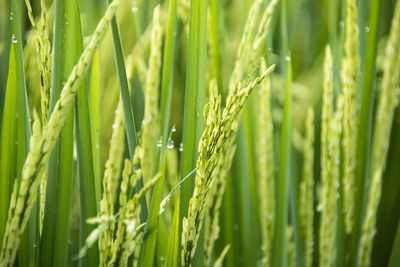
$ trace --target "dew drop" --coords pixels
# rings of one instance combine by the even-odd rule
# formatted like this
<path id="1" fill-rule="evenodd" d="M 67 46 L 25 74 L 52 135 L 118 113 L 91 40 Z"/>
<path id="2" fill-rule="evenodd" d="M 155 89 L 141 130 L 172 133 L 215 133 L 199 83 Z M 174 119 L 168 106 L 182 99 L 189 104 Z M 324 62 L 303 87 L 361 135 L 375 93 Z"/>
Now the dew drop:
<path id="1" fill-rule="evenodd" d="M 161 148 L 162 146 L 162 139 L 161 136 L 157 143 L 157 147 Z"/>
<path id="2" fill-rule="evenodd" d="M 134 14 L 135 13 L 138 11 L 138 7 L 132 7 L 131 10 Z"/>
<path id="3" fill-rule="evenodd" d="M 342 29 L 345 25 L 343 21 L 340 21 L 339 25 Z"/>
<path id="4" fill-rule="evenodd" d="M 19 141 L 15 141 L 15 144 L 18 145 L 19 143 Z"/>
<path id="5" fill-rule="evenodd" d="M 365 30 L 367 33 L 370 32 L 370 28 L 367 26 L 366 25 Z"/>
<path id="6" fill-rule="evenodd" d="M 183 143 L 180 143 L 179 150 L 181 153 L 183 150 Z"/>
<path id="7" fill-rule="evenodd" d="M 164 256 L 160 256 L 160 261 L 165 261 L 165 257 Z"/>
<path id="8" fill-rule="evenodd" d="M 168 149 L 173 149 L 174 147 L 174 141 L 171 139 L 169 139 L 167 146 Z"/>
<path id="9" fill-rule="evenodd" d="M 176 128 L 175 125 L 174 125 L 171 130 L 171 132 L 175 133 L 176 132 Z"/>
<path id="10" fill-rule="evenodd" d="M 12 41 L 13 43 L 17 43 L 18 41 L 15 35 L 13 33 L 12 37 Z"/>
<path id="11" fill-rule="evenodd" d="M 9 18 L 11 22 L 13 19 L 13 13 L 11 11 L 10 16 Z"/>
<path id="12" fill-rule="evenodd" d="M 285 59 L 286 62 L 290 62 L 291 59 L 290 56 L 286 56 Z"/>
<path id="13" fill-rule="evenodd" d="M 323 203 L 319 203 L 321 204 L 318 204 L 317 209 L 318 212 L 321 212 L 323 208 Z"/>

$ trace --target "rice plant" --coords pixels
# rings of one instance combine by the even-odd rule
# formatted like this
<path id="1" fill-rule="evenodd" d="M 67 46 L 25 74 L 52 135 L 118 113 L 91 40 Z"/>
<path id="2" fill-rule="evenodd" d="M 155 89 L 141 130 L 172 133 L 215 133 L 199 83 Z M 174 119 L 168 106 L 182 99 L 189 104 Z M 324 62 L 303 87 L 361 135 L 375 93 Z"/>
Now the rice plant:
<path id="1" fill-rule="evenodd" d="M 0 0 L 0 266 L 269 266 L 273 267 L 300 266 L 400 266 L 400 167 L 400 124 L 398 104 L 400 80 L 400 0 L 307 0 L 299 1 L 277 0 L 107 0 Z"/>

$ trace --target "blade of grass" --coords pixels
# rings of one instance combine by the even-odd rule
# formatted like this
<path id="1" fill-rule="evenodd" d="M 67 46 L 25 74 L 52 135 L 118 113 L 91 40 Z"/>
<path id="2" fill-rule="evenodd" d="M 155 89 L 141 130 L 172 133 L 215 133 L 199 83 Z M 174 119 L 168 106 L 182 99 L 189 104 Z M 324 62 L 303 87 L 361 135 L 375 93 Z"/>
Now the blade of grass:
<path id="1" fill-rule="evenodd" d="M 17 131 L 17 120 L 15 119 L 17 111 L 17 107 L 16 103 L 17 99 L 17 71 L 15 65 L 15 49 L 12 43 L 10 51 L 10 58 L 7 83 L 5 99 L 5 103 L 3 116 L 0 157 L 0 187 L 2 192 L 0 196 L 1 202 L 4 203 L 0 208 L 0 240 L 3 240 L 7 217 L 9 204 L 13 185 L 16 175 L 17 147 L 15 138 L 18 138 Z"/>
<path id="2" fill-rule="evenodd" d="M 164 161 L 162 165 L 161 172 L 161 177 L 156 186 L 151 198 L 150 207 L 150 211 L 149 216 L 146 227 L 147 231 L 147 235 L 145 236 L 145 240 L 142 245 L 142 249 L 141 256 L 139 260 L 141 266 L 153 266 L 157 234 L 157 230 L 160 216 L 159 215 L 160 205 L 162 198 L 163 185 L 165 177 L 166 169 L 166 161 Z"/>
<path id="3" fill-rule="evenodd" d="M 21 178 L 22 167 L 29 148 L 30 129 L 29 122 L 29 114 L 27 102 L 25 82 L 22 53 L 22 42 L 19 12 L 14 0 L 11 4 L 11 10 L 14 11 L 12 18 L 11 29 L 13 33 L 10 42 L 10 50 L 8 76 L 6 89 L 4 110 L 2 118 L 2 127 L 0 153 L 0 187 L 2 191 L 0 199 L 3 204 L 0 209 L 0 240 L 4 240 L 3 239 L 8 212 L 9 202 L 14 182 L 18 182 Z"/>
<path id="4" fill-rule="evenodd" d="M 98 203 L 101 198 L 101 191 L 100 162 L 100 149 L 99 145 L 100 125 L 100 81 L 99 58 L 99 54 L 97 51 L 93 60 L 90 82 L 89 102 L 91 129 L 92 153 L 96 191 L 96 198 Z"/>
<path id="5" fill-rule="evenodd" d="M 201 0 L 191 0 L 190 10 L 189 33 L 187 64 L 187 74 L 185 90 L 183 136 L 183 150 L 181 154 L 181 159 L 180 174 L 182 177 L 188 173 L 194 168 L 197 157 L 197 145 L 205 124 L 204 119 L 202 115 L 205 102 L 206 82 L 206 59 L 207 55 L 206 46 L 206 41 L 207 37 L 206 33 L 207 27 L 206 23 L 207 19 L 207 1 Z M 187 215 L 189 200 L 192 194 L 194 187 L 194 181 L 190 180 L 182 185 L 180 202 L 181 208 L 180 214 L 181 218 Z"/>
<path id="6" fill-rule="evenodd" d="M 18 188 L 22 174 L 22 168 L 28 151 L 30 134 L 29 115 L 27 103 L 21 44 L 20 37 L 18 13 L 14 8 L 16 4 L 12 4 L 14 12 L 14 21 L 12 24 L 14 34 L 11 43 L 9 67 L 4 109 L 0 153 L 0 187 L 2 191 L 1 196 L 1 202 L 4 203 L 0 209 L 0 240 L 3 240 L 12 189 L 15 182 Z M 36 242 L 36 213 L 33 213 L 30 220 L 29 225 L 22 237 L 24 244 L 20 247 L 18 256 L 20 264 L 28 265 L 35 262 L 35 247 L 28 245 Z"/>
<path id="7" fill-rule="evenodd" d="M 221 2 L 217 0 L 210 0 L 210 10 L 209 14 L 211 15 L 209 19 L 210 23 L 210 42 L 210 71 L 210 78 L 215 78 L 217 82 L 217 86 L 222 94 L 223 89 L 222 85 L 221 62 L 220 58 L 221 54 L 220 49 L 220 24 Z"/>
<path id="8" fill-rule="evenodd" d="M 91 130 L 91 124 L 89 110 L 88 93 L 86 79 L 78 90 L 75 105 L 76 133 L 78 167 L 79 175 L 80 201 L 80 244 L 83 246 L 90 233 L 96 228 L 95 225 L 86 224 L 86 220 L 96 216 L 98 210 L 99 196 L 95 193 L 100 191 L 100 184 L 96 182 L 94 172 L 93 154 Z M 75 38 L 76 42 L 76 62 L 78 59 L 83 50 L 82 31 L 81 29 L 80 14 L 77 0 L 74 7 L 75 8 L 76 32 Z M 87 256 L 81 260 L 81 264 L 91 266 L 97 266 L 99 263 L 99 252 L 97 246 L 93 246 L 88 249 Z"/>
<path id="9" fill-rule="evenodd" d="M 231 252 L 227 254 L 226 260 L 227 266 L 235 266 L 239 263 L 236 261 L 240 252 L 238 243 L 240 242 L 236 237 L 235 239 L 237 228 L 236 230 L 237 222 L 235 219 L 235 212 L 238 210 L 234 208 L 236 205 L 235 200 L 237 195 L 234 191 L 234 187 L 232 185 L 232 176 L 230 173 L 226 179 L 226 186 L 223 203 L 223 219 L 221 224 L 224 225 L 222 233 L 222 244 L 231 244 Z"/>
<path id="10" fill-rule="evenodd" d="M 238 188 L 239 224 L 240 243 L 243 260 L 242 264 L 246 266 L 255 266 L 259 256 L 259 242 L 254 239 L 256 232 L 254 228 L 255 221 L 252 220 L 253 211 L 252 210 L 252 196 L 250 180 L 250 169 L 249 148 L 248 139 L 246 135 L 246 126 L 244 122 L 238 129 L 237 144 L 237 152 L 235 155 L 233 167 L 234 179 L 236 180 Z"/>
<path id="11" fill-rule="evenodd" d="M 179 225 L 180 220 L 179 211 L 180 207 L 179 203 L 180 199 L 179 194 L 178 194 L 176 199 L 173 219 L 171 227 L 170 235 L 168 243 L 168 247 L 166 261 L 166 267 L 173 267 L 178 266 L 179 258 L 179 242 L 180 238 Z"/>
<path id="12" fill-rule="evenodd" d="M 68 118 L 61 132 L 61 137 L 56 146 L 50 158 L 48 168 L 45 210 L 43 225 L 43 231 L 41 241 L 40 266 L 64 266 L 67 258 L 68 243 L 64 240 L 68 240 L 69 234 L 71 201 L 74 172 L 73 163 L 73 109 L 71 108 L 68 115 Z M 60 96 L 64 84 L 68 77 L 80 54 L 78 51 L 78 45 L 75 39 L 78 33 L 76 1 L 57 0 L 55 3 L 55 23 L 54 27 L 58 30 L 54 33 L 53 48 L 54 50 L 52 68 L 52 76 L 50 96 L 50 113 L 52 113 L 56 103 Z"/>
<path id="13" fill-rule="evenodd" d="M 290 177 L 290 167 L 291 141 L 292 119 L 291 83 L 291 64 L 289 60 L 286 65 L 286 83 L 285 98 L 283 119 L 281 137 L 279 169 L 279 178 L 277 182 L 277 188 L 278 190 L 277 195 L 276 208 L 277 212 L 276 216 L 273 241 L 274 245 L 272 249 L 272 266 L 277 267 L 283 267 L 287 266 L 287 242 L 286 231 L 288 223 L 288 200 Z"/>
<path id="14" fill-rule="evenodd" d="M 158 161 L 157 168 L 161 170 L 164 158 L 166 146 L 168 141 L 167 137 L 170 118 L 171 103 L 172 97 L 174 70 L 176 49 L 177 27 L 177 0 L 170 0 L 169 5 L 169 15 L 165 38 L 165 43 L 162 67 L 161 94 L 161 107 L 160 130 L 162 138 L 162 149 L 158 150 L 161 156 L 156 157 Z M 164 220 L 159 225 L 159 233 L 158 238 L 161 238 L 164 228 L 165 230 Z M 159 242 L 157 249 L 165 252 L 165 248 L 159 248 L 160 246 L 164 246 L 164 242 Z M 179 236 L 177 231 L 178 238 L 176 251 L 179 249 Z M 172 261 L 176 267 L 178 258 L 175 258 Z M 158 260 L 164 255 L 159 255 Z M 179 209 L 179 203 L 176 209 Z M 179 229 L 179 221 L 177 226 Z M 179 218 L 179 211 L 177 211 L 178 215 Z"/>
<path id="15" fill-rule="evenodd" d="M 375 66 L 379 29 L 379 22 L 381 1 L 375 0 L 372 3 L 369 24 L 369 29 L 366 48 L 364 58 L 365 58 L 363 67 L 362 76 L 361 103 L 360 107 L 357 137 L 357 141 L 355 182 L 359 189 L 356 196 L 359 198 L 355 202 L 360 204 L 360 208 L 356 209 L 355 224 L 356 228 L 362 222 L 365 211 L 365 207 L 368 195 L 365 193 L 369 191 L 364 189 L 369 183 L 369 178 L 368 167 L 370 164 L 370 155 L 372 131 L 372 125 L 375 91 Z"/>
<path id="16" fill-rule="evenodd" d="M 238 149 L 242 150 L 236 154 L 237 159 L 243 166 L 242 171 L 238 173 L 238 180 L 240 184 L 242 204 L 241 215 L 241 228 L 242 240 L 247 243 L 244 247 L 245 265 L 250 266 L 255 266 L 257 261 L 260 257 L 259 248 L 261 243 L 259 211 L 256 207 L 258 202 L 257 196 L 258 194 L 256 180 L 256 166 L 254 146 L 255 145 L 254 132 L 251 130 L 255 128 L 254 101 L 254 96 L 251 96 L 243 110 L 243 122 L 242 127 L 239 128 L 238 143 Z"/>
<path id="17" fill-rule="evenodd" d="M 133 115 L 132 106 L 129 89 L 124 59 L 118 26 L 116 16 L 111 21 L 111 28 L 113 44 L 115 60 L 117 70 L 118 78 L 120 89 L 122 102 L 124 111 L 126 132 L 127 138 L 128 148 L 131 161 L 133 163 L 133 158 L 137 144 L 138 144 L 137 139 L 134 116 Z M 140 201 L 141 208 L 140 213 L 141 222 L 145 222 L 148 214 L 146 200 L 144 196 Z M 135 191 L 139 192 L 142 187 L 143 189 L 143 180 L 141 177 L 135 187 Z M 109 6 L 112 0 L 108 0 Z M 133 167 L 136 169 L 136 166 Z"/>
<path id="18" fill-rule="evenodd" d="M 10 9 L 10 1 L 0 1 L 0 24 L 3 25 L 0 29 L 0 62 L 3 62 L 0 65 L 0 84 L 7 84 L 8 70 L 9 66 L 8 65 L 10 46 L 6 45 L 8 42 L 11 35 L 11 22 L 9 19 Z M 5 102 L 6 87 L 1 85 L 0 90 L 0 138 L 1 136 L 1 131 L 3 115 L 3 110 Z"/>
<path id="19" fill-rule="evenodd" d="M 15 37 L 17 42 L 12 37 L 12 41 L 15 45 L 15 59 L 17 75 L 17 111 L 16 115 L 17 131 L 17 139 L 16 141 L 17 149 L 16 168 L 16 182 L 20 183 L 22 175 L 22 170 L 29 148 L 29 142 L 31 135 L 29 110 L 25 82 L 23 55 L 22 49 L 23 47 L 24 26 L 23 19 L 24 18 L 23 5 L 22 1 L 17 2 L 13 1 L 11 4 L 11 11 L 13 12 L 12 27 L 13 37 Z M 38 223 L 37 205 L 34 205 L 34 211 L 31 215 L 29 220 L 27 229 L 24 232 L 21 238 L 21 246 L 19 247 L 18 258 L 19 263 L 24 266 L 30 266 L 35 263 L 36 248 L 30 245 L 32 243 L 36 244 L 39 238 Z"/>
<path id="20" fill-rule="evenodd" d="M 280 266 L 283 267 L 288 265 L 288 247 L 286 234 L 288 222 L 288 208 L 289 194 L 290 172 L 291 144 L 292 118 L 291 83 L 292 72 L 288 48 L 287 12 L 287 0 L 283 0 L 281 3 L 281 26 L 281 40 L 284 53 L 284 57 L 282 60 L 282 71 L 285 75 L 286 79 L 285 100 L 284 105 L 283 118 L 281 132 L 281 137 L 279 165 L 279 178 L 276 186 L 277 192 L 276 206 L 275 210 L 278 211 L 275 216 L 274 231 L 272 254 L 272 261 L 271 266 L 276 267 Z"/>
<path id="21" fill-rule="evenodd" d="M 400 217 L 400 211 L 396 203 L 400 203 L 400 179 L 398 179 L 398 175 L 400 172 L 400 165 L 396 163 L 400 157 L 400 126 L 399 113 L 398 111 L 395 117 L 391 135 L 390 146 L 388 153 L 388 158 L 386 164 L 386 169 L 383 178 L 382 193 L 377 216 L 376 231 L 376 235 L 374 238 L 374 247 L 372 253 L 372 257 L 371 266 L 378 267 L 383 266 L 387 266 L 395 237 L 393 234 L 396 230 Z"/>
<path id="22" fill-rule="evenodd" d="M 197 49 L 196 53 L 198 56 L 197 66 L 198 68 L 196 81 L 197 79 L 196 105 L 195 120 L 196 124 L 195 129 L 194 144 L 198 145 L 206 124 L 205 119 L 203 115 L 204 108 L 206 103 L 207 63 L 207 1 L 203 0 L 199 2 L 198 19 L 198 33 L 196 33 L 198 39 L 197 42 Z M 204 242 L 205 238 L 204 231 L 204 224 L 203 224 L 198 242 L 198 244 L 193 261 L 194 266 L 204 266 Z M 197 155 L 197 146 L 195 146 L 194 154 L 193 155 Z M 189 41 L 190 43 L 191 35 L 189 26 Z M 194 164 L 196 161 L 196 156 L 193 158 Z M 189 47 L 189 53 L 193 52 Z"/>
<path id="23" fill-rule="evenodd" d="M 396 235 L 391 254 L 389 262 L 388 267 L 395 267 L 400 265 L 400 221 L 399 221 L 396 233 Z"/>
<path id="24" fill-rule="evenodd" d="M 165 40 L 164 54 L 162 70 L 161 95 L 161 127 L 162 145 L 167 143 L 168 139 L 168 127 L 170 118 L 170 114 L 172 94 L 172 88 L 174 72 L 174 68 L 176 49 L 177 23 L 177 0 L 169 0 L 169 16 L 166 33 Z M 161 151 L 161 155 L 163 155 L 165 151 Z M 161 166 L 161 160 L 159 164 L 159 169 Z M 165 150 L 165 145 L 163 147 Z"/>

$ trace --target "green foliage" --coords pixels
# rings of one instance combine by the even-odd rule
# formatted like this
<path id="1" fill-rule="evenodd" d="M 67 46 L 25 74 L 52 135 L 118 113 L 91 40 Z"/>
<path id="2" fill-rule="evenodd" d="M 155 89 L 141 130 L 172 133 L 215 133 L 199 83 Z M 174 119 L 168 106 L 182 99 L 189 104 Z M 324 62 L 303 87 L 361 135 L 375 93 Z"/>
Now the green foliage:
<path id="1" fill-rule="evenodd" d="M 0 266 L 350 266 L 398 266 L 400 261 L 400 210 L 396 208 L 400 198 L 399 161 L 400 11 L 400 0 L 323 1 L 317 5 L 312 1 L 265 0 L 150 0 L 108 0 L 106 4 L 98 0 L 27 0 L 23 1 L 0 1 L 0 171 Z"/>

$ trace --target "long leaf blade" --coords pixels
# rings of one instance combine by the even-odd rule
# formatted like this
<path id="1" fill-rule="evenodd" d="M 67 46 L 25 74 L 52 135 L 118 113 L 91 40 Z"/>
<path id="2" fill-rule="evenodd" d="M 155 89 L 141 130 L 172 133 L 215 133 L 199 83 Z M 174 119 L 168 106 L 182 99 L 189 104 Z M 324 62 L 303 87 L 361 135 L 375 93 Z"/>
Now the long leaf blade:
<path id="1" fill-rule="evenodd" d="M 73 109 L 71 108 L 68 118 L 61 132 L 60 138 L 50 158 L 48 168 L 45 210 L 41 243 L 40 266 L 65 266 L 67 259 L 68 248 L 66 240 L 68 240 L 70 224 L 70 214 L 72 199 L 72 189 L 74 173 L 73 162 L 73 121 L 74 123 Z M 52 76 L 50 98 L 50 112 L 52 112 L 58 99 L 59 99 L 63 86 L 80 55 L 77 45 L 76 38 L 78 34 L 77 15 L 77 1 L 56 0 L 55 5 L 55 29 L 57 29 L 54 36 L 53 45 L 54 53 L 52 67 Z"/>

